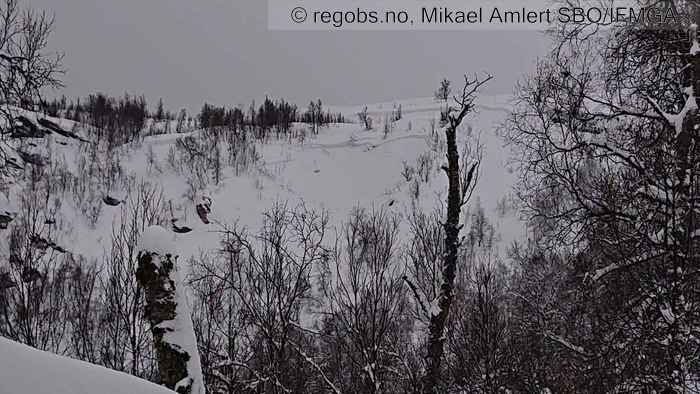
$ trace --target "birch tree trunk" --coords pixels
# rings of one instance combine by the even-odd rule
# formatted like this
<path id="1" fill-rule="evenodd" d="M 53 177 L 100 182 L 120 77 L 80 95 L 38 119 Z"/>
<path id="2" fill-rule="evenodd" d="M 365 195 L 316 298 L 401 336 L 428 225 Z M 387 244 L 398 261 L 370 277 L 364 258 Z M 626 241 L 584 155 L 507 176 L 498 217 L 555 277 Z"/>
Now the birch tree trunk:
<path id="1" fill-rule="evenodd" d="M 443 167 L 448 179 L 447 216 L 444 225 L 445 235 L 444 262 L 439 293 L 430 310 L 426 375 L 424 376 L 423 392 L 427 394 L 437 393 L 441 382 L 441 362 L 444 354 L 445 330 L 454 296 L 453 292 L 460 244 L 459 236 L 462 226 L 460 222 L 461 209 L 468 199 L 468 195 L 473 188 L 475 180 L 475 172 L 478 167 L 478 162 L 473 163 L 467 172 L 460 169 L 460 157 L 457 145 L 457 131 L 466 115 L 473 111 L 476 91 L 484 84 L 490 80 L 491 75 L 481 81 L 477 78 L 471 80 L 465 76 L 465 85 L 460 98 L 455 98 L 458 107 L 448 107 L 447 114 L 449 123 L 446 129 L 447 159 L 447 165 Z"/>

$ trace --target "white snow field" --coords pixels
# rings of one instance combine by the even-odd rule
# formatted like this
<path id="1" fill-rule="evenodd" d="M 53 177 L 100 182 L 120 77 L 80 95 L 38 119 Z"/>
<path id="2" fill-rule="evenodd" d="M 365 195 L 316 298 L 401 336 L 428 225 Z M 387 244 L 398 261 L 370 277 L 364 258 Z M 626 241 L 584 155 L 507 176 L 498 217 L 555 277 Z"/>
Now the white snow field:
<path id="1" fill-rule="evenodd" d="M 160 394 L 174 393 L 169 389 L 124 373 L 111 370 L 103 367 L 38 350 L 22 344 L 0 337 L 0 393 L 6 394 Z"/>
<path id="2" fill-rule="evenodd" d="M 212 198 L 210 218 L 217 223 L 245 225 L 255 232 L 261 222 L 263 212 L 277 202 L 285 202 L 292 206 L 302 202 L 309 206 L 328 210 L 333 224 L 343 221 L 355 206 L 385 208 L 400 213 L 408 213 L 410 208 L 410 185 L 401 175 L 404 162 L 414 165 L 418 156 L 431 150 L 431 120 L 435 120 L 438 135 L 443 136 L 438 124 L 441 104 L 430 98 L 374 104 L 367 107 L 374 120 L 374 129 L 366 132 L 356 118 L 362 107 L 329 107 L 329 111 L 345 113 L 346 119 L 354 122 L 321 128 L 318 137 L 307 137 L 304 142 L 274 141 L 257 146 L 262 158 L 256 169 L 249 174 L 234 176 L 232 169 L 224 169 L 223 181 L 203 192 Z M 469 206 L 481 205 L 499 233 L 501 250 L 525 236 L 524 226 L 513 210 L 497 213 L 498 202 L 511 194 L 515 176 L 508 168 L 508 153 L 501 138 L 496 135 L 496 128 L 508 111 L 508 96 L 487 96 L 479 99 L 477 112 L 466 119 L 460 137 L 464 139 L 468 126 L 481 135 L 485 150 L 477 188 Z M 178 252 L 181 260 L 198 255 L 200 251 L 218 249 L 220 237 L 218 224 L 204 225 L 197 216 L 193 204 L 184 198 L 188 185 L 182 177 L 168 170 L 167 153 L 183 133 L 146 137 L 141 146 L 128 152 L 121 160 L 127 172 L 161 186 L 166 200 L 176 205 L 184 204 L 187 209 L 176 214 L 182 218 L 178 223 L 192 228 L 193 232 L 177 235 Z M 95 227 L 74 222 L 72 233 L 64 235 L 63 244 L 72 245 L 72 252 L 99 259 L 109 247 L 113 224 L 120 219 L 120 207 L 105 207 Z M 436 162 L 429 183 L 422 187 L 419 204 L 428 211 L 444 202 L 446 179 L 440 167 L 445 160 L 441 155 Z M 392 132 L 385 138 L 383 130 L 385 117 L 400 103 L 404 118 L 394 123 Z M 69 218 L 78 216 L 66 209 L 64 217 Z M 156 165 L 148 165 L 149 155 Z"/>

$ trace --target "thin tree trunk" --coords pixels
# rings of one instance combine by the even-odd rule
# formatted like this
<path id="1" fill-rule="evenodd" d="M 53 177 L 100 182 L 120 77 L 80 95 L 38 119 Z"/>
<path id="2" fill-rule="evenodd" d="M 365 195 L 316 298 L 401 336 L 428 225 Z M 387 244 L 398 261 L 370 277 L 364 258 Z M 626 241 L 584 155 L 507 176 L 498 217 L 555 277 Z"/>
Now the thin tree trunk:
<path id="1" fill-rule="evenodd" d="M 444 351 L 444 333 L 446 324 L 453 298 L 453 290 L 456 271 L 459 242 L 460 225 L 459 220 L 461 209 L 459 157 L 456 141 L 456 128 L 451 125 L 446 129 L 447 143 L 447 156 L 448 164 L 445 169 L 448 179 L 447 217 L 444 225 L 445 233 L 445 246 L 442 279 L 438 302 L 439 311 L 431 311 L 432 315 L 430 320 L 426 379 L 424 393 L 434 393 L 440 382 L 441 373 L 441 361 Z"/>
<path id="2" fill-rule="evenodd" d="M 473 110 L 476 91 L 484 84 L 490 80 L 491 75 L 482 81 L 475 79 L 471 81 L 465 76 L 465 84 L 461 97 L 455 99 L 460 108 L 448 108 L 447 115 L 449 123 L 446 129 L 447 159 L 447 166 L 443 167 L 448 179 L 447 216 L 444 224 L 445 236 L 445 248 L 443 258 L 442 280 L 437 300 L 433 301 L 434 305 L 431 309 L 428 339 L 427 366 L 423 384 L 423 393 L 430 394 L 437 393 L 441 383 L 441 363 L 444 352 L 445 329 L 454 296 L 453 292 L 460 244 L 459 235 L 462 227 L 460 223 L 461 208 L 466 202 L 468 191 L 473 185 L 475 170 L 478 166 L 478 162 L 474 163 L 463 180 L 460 168 L 460 160 L 456 137 L 457 131 L 465 116 Z"/>

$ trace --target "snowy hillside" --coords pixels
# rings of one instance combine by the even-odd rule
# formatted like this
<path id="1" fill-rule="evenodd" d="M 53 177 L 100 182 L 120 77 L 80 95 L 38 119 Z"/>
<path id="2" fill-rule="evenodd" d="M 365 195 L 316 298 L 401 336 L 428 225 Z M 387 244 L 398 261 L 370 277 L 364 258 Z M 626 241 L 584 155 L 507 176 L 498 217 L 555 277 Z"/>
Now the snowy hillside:
<path id="1" fill-rule="evenodd" d="M 365 131 L 359 123 L 333 125 L 321 129 L 318 136 L 305 138 L 302 142 L 274 141 L 256 146 L 257 161 L 251 171 L 236 175 L 233 168 L 223 168 L 219 185 L 211 184 L 200 190 L 193 190 L 192 182 L 169 168 L 168 157 L 177 139 L 202 133 L 171 134 L 146 137 L 141 145 L 127 147 L 119 160 L 125 174 L 162 188 L 164 201 L 175 208 L 174 215 L 179 226 L 191 227 L 192 232 L 178 236 L 178 243 L 183 257 L 218 248 L 220 225 L 237 223 L 254 229 L 261 223 L 262 213 L 276 202 L 286 202 L 290 205 L 301 203 L 328 210 L 334 223 L 342 221 L 354 206 L 386 208 L 399 213 L 408 212 L 411 202 L 411 184 L 401 175 L 405 165 L 414 166 L 421 156 L 432 155 L 427 181 L 419 192 L 420 205 L 429 210 L 443 202 L 446 180 L 440 168 L 444 160 L 443 155 L 431 150 L 436 138 L 443 137 L 438 123 L 441 104 L 431 99 L 413 99 L 367 106 L 374 121 L 373 130 Z M 523 228 L 512 210 L 503 211 L 503 203 L 509 196 L 514 177 L 507 169 L 507 155 L 500 138 L 496 136 L 495 129 L 505 114 L 507 97 L 485 97 L 480 99 L 478 113 L 465 121 L 480 138 L 485 147 L 480 179 L 470 207 L 481 205 L 497 229 L 504 247 L 523 236 Z M 116 207 L 103 204 L 93 226 L 73 206 L 64 203 L 61 208 L 63 219 L 70 222 L 71 231 L 62 235 L 62 244 L 71 245 L 70 251 L 99 260 L 110 245 L 114 224 L 119 222 L 123 204 Z M 58 136 L 47 143 L 55 158 L 65 161 L 72 172 L 76 169 L 77 157 L 86 153 L 78 151 L 80 142 L 66 140 Z M 205 225 L 196 215 L 196 196 L 209 195 L 213 202 L 210 217 L 216 224 Z M 384 136 L 384 120 L 401 104 L 403 119 L 392 123 L 390 132 Z M 360 107 L 332 107 L 333 111 L 341 112 L 349 119 L 356 121 Z M 112 185 L 110 189 L 101 192 L 118 200 L 129 201 L 124 191 Z M 462 138 L 469 130 L 465 125 Z"/>
<path id="2" fill-rule="evenodd" d="M 25 320 L 23 299 L 41 284 L 44 289 L 27 320 L 62 322 L 64 327 L 37 323 L 31 331 L 8 331 L 7 336 L 49 351 L 91 361 L 158 381 L 148 323 L 143 316 L 143 296 L 136 280 L 139 239 L 150 225 L 164 226 L 175 245 L 177 276 L 186 278 L 193 323 L 202 355 L 202 369 L 226 390 L 252 390 L 267 379 L 246 363 L 246 358 L 263 356 L 243 345 L 259 338 L 254 328 L 273 324 L 281 330 L 304 329 L 309 336 L 322 323 L 327 311 L 340 306 L 325 286 L 339 286 L 350 272 L 342 247 L 333 248 L 351 217 L 360 207 L 381 213 L 377 223 L 396 223 L 396 233 L 384 260 L 386 278 L 376 282 L 407 291 L 394 283 L 415 268 L 409 261 L 422 251 L 414 249 L 416 224 L 421 232 L 439 228 L 441 217 L 430 216 L 425 223 L 412 222 L 420 215 L 431 215 L 445 205 L 447 181 L 441 167 L 445 162 L 445 138 L 439 122 L 442 105 L 432 99 L 414 99 L 366 106 L 374 127 L 367 131 L 356 115 L 365 107 L 333 107 L 354 123 L 329 124 L 314 133 L 309 124 L 295 123 L 287 134 L 260 136 L 228 129 L 206 129 L 177 134 L 147 135 L 126 143 L 113 143 L 92 126 L 50 118 L 61 130 L 11 140 L 37 163 L 23 169 L 21 179 L 6 190 L 0 216 L 12 222 L 0 245 L 3 260 L 11 262 L 0 274 L 0 290 L 8 289 L 17 299 L 10 320 Z M 507 97 L 483 97 L 475 113 L 466 118 L 458 135 L 459 148 L 478 140 L 483 147 L 479 179 L 472 199 L 464 210 L 465 237 L 474 225 L 481 226 L 478 247 L 507 265 L 506 251 L 514 241 L 525 239 L 524 227 L 510 201 L 515 176 L 507 169 L 508 156 L 495 130 L 506 114 Z M 267 275 L 275 242 L 258 235 L 260 231 L 279 231 L 286 258 L 270 278 L 272 288 L 240 291 L 230 285 L 257 286 L 260 275 Z M 14 363 L 1 384 L 13 384 L 7 392 L 42 393 L 53 388 L 50 383 L 7 378 L 23 368 Z M 57 359 L 5 341 L 1 354 L 16 354 L 39 366 Z M 246 328 L 239 317 L 272 307 L 258 318 L 281 318 L 282 307 L 264 297 L 275 297 L 289 311 L 282 326 L 280 322 L 256 321 Z M 422 316 L 410 321 L 407 302 L 386 321 L 420 330 Z M 119 373 L 100 379 L 101 368 L 78 388 L 90 393 L 92 381 L 103 381 L 122 390 Z M 238 273 L 216 271 L 229 267 L 226 258 L 237 261 L 241 246 L 248 248 L 251 265 L 238 267 Z M 64 370 L 82 365 L 76 361 L 53 369 L 59 386 L 61 376 L 83 376 L 80 372 Z M 216 350 L 221 340 L 247 332 L 239 347 Z M 304 245 L 304 234 L 322 239 L 324 247 Z M 307 354 L 292 343 L 292 357 Z M 429 285 L 424 283 L 426 302 L 432 302 Z M 441 257 L 418 261 L 442 265 Z M 41 118 L 27 113 L 29 123 L 38 124 Z M 281 205 L 277 223 L 270 212 Z M 13 363 L 14 357 L 1 357 L 0 363 Z M 325 278 L 327 284 L 317 286 L 311 282 Z M 439 234 L 432 246 L 439 247 L 443 241 Z M 300 294 L 294 299 L 278 289 Z M 273 332 L 268 339 L 274 345 L 278 334 Z M 337 254 L 332 268 L 328 253 Z M 406 302 L 402 295 L 390 302 Z M 333 268 L 335 279 L 325 276 Z"/>
<path id="3" fill-rule="evenodd" d="M 49 394 L 164 394 L 173 392 L 164 387 L 143 380 L 124 373 L 114 371 L 103 367 L 37 350 L 28 346 L 0 337 L 0 393 Z"/>

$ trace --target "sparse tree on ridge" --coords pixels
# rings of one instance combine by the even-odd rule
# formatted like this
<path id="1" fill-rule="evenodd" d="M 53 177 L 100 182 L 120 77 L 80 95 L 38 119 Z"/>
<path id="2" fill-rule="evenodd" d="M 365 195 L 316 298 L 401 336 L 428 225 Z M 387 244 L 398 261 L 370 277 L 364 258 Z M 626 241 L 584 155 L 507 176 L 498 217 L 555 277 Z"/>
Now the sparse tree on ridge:
<path id="1" fill-rule="evenodd" d="M 441 127 L 447 125 L 449 122 L 449 102 L 450 96 L 452 92 L 451 83 L 448 79 L 443 79 L 440 84 L 440 86 L 437 91 L 436 89 L 435 96 L 436 99 L 444 104 L 444 106 L 441 110 L 440 117 L 440 123 Z"/>
<path id="2" fill-rule="evenodd" d="M 160 121 L 165 119 L 166 113 L 164 108 L 164 104 L 162 98 L 160 98 L 157 104 L 156 113 L 155 111 L 154 118 L 156 121 Z"/>
<path id="3" fill-rule="evenodd" d="M 445 78 L 440 82 L 440 86 L 435 92 L 435 98 L 440 101 L 447 103 L 449 101 L 452 91 L 451 85 L 451 81 Z"/>
<path id="4" fill-rule="evenodd" d="M 179 113 L 177 118 L 176 133 L 182 133 L 185 127 L 185 123 L 187 119 L 187 113 L 186 109 L 183 108 Z"/>
<path id="5" fill-rule="evenodd" d="M 363 123 L 365 130 L 369 130 L 368 131 L 372 129 L 372 119 L 368 112 L 368 110 L 367 106 L 365 106 L 362 111 L 358 113 L 358 116 L 361 122 Z"/>

